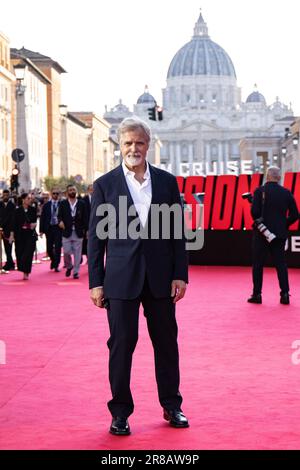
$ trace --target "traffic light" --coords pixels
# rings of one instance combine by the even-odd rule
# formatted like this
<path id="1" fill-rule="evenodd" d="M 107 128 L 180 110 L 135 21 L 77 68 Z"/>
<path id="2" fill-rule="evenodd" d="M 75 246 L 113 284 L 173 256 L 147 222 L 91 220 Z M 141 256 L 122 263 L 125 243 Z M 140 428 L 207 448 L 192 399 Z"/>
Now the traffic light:
<path id="1" fill-rule="evenodd" d="M 156 121 L 156 106 L 153 107 L 149 108 L 148 107 L 148 112 L 149 120 L 153 120 Z"/>
<path id="2" fill-rule="evenodd" d="M 163 108 L 159 106 L 158 105 L 157 110 L 158 120 L 161 121 L 163 120 Z"/>
<path id="3" fill-rule="evenodd" d="M 12 174 L 10 180 L 10 187 L 11 191 L 17 190 L 15 191 L 18 192 L 19 183 L 18 179 L 19 173 L 19 171 L 17 167 L 16 167 L 12 170 Z"/>

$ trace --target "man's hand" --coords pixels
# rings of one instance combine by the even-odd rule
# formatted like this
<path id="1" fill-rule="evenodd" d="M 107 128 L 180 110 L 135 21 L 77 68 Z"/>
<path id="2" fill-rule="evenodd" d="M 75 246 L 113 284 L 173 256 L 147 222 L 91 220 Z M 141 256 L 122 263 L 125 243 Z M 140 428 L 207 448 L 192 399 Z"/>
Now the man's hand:
<path id="1" fill-rule="evenodd" d="M 62 220 L 58 225 L 60 229 L 61 228 L 63 230 L 65 230 L 65 226 Z"/>
<path id="2" fill-rule="evenodd" d="M 173 303 L 175 303 L 177 302 L 184 297 L 186 290 L 186 284 L 184 281 L 180 280 L 173 280 L 172 282 L 171 297 L 174 297 Z"/>
<path id="3" fill-rule="evenodd" d="M 90 295 L 91 299 L 95 306 L 99 307 L 100 308 L 104 308 L 103 301 L 104 303 L 104 293 L 103 288 L 99 287 L 94 288 L 90 289 Z"/>

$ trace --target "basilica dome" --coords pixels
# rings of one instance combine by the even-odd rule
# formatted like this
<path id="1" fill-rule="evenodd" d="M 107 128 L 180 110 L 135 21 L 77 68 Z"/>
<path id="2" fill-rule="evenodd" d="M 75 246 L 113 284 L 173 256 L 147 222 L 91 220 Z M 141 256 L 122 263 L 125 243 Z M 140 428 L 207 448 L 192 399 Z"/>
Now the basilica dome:
<path id="1" fill-rule="evenodd" d="M 256 90 L 249 95 L 246 101 L 246 103 L 259 103 L 266 104 L 266 100 L 264 96 L 259 92 Z"/>
<path id="2" fill-rule="evenodd" d="M 227 76 L 236 78 L 234 66 L 229 56 L 224 49 L 210 39 L 207 26 L 203 18 L 201 12 L 194 29 L 194 35 L 191 41 L 184 45 L 176 54 L 170 64 L 167 78 L 204 75 L 205 76 Z"/>
<path id="3" fill-rule="evenodd" d="M 146 84 L 144 92 L 139 98 L 138 97 L 137 104 L 145 104 L 154 106 L 156 104 L 156 100 L 155 99 L 149 92 L 148 86 Z"/>

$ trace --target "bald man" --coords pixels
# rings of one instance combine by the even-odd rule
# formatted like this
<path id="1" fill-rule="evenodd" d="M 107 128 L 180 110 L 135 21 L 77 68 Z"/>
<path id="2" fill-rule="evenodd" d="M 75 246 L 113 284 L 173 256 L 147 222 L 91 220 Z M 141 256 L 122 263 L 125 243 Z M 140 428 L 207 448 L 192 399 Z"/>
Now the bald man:
<path id="1" fill-rule="evenodd" d="M 277 167 L 273 166 L 268 169 L 266 179 L 266 183 L 255 190 L 251 211 L 254 221 L 261 218 L 268 230 L 276 236 L 270 243 L 260 231 L 255 228 L 253 232 L 253 267 L 252 271 L 253 281 L 253 293 L 247 301 L 251 303 L 262 304 L 262 299 L 263 268 L 266 255 L 270 251 L 277 273 L 280 289 L 280 304 L 289 305 L 289 287 L 288 272 L 285 257 L 285 246 L 288 235 L 288 229 L 299 217 L 297 206 L 294 198 L 291 192 L 279 184 L 281 177 L 281 170 Z"/>

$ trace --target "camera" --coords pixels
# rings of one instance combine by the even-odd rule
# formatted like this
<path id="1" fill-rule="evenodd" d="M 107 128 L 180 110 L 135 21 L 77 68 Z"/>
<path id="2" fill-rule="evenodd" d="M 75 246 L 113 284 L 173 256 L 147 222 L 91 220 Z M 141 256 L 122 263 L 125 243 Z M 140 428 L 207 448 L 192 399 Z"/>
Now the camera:
<path id="1" fill-rule="evenodd" d="M 270 244 L 276 237 L 276 235 L 269 231 L 267 227 L 264 225 L 262 216 L 261 218 L 255 219 L 254 224 L 253 224 L 256 229 L 260 231 L 262 235 L 266 238 L 266 239 Z"/>
<path id="2" fill-rule="evenodd" d="M 255 228 L 264 236 L 269 243 L 271 243 L 276 237 L 276 235 L 269 231 L 267 227 L 264 225 L 263 221 L 263 217 L 259 217 L 261 218 L 255 219 L 253 226 Z M 249 203 L 253 203 L 253 195 L 249 192 L 247 192 L 242 194 L 242 199 L 247 199 Z"/>
<path id="3" fill-rule="evenodd" d="M 252 203 L 253 201 L 253 195 L 249 192 L 245 192 L 247 193 L 243 193 L 242 196 L 243 199 L 247 199 L 249 203 Z"/>

